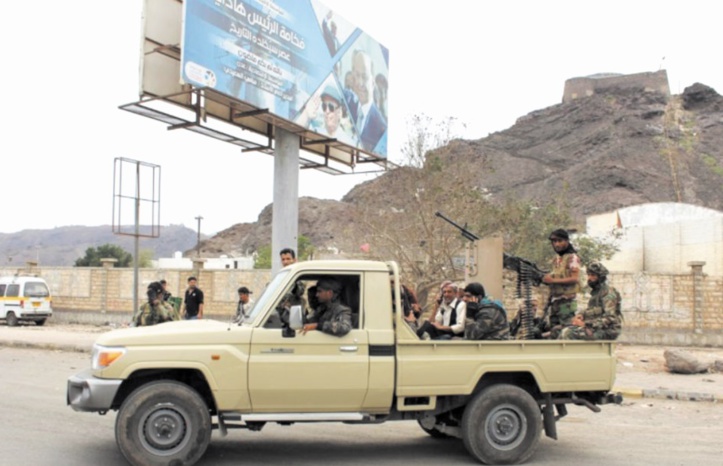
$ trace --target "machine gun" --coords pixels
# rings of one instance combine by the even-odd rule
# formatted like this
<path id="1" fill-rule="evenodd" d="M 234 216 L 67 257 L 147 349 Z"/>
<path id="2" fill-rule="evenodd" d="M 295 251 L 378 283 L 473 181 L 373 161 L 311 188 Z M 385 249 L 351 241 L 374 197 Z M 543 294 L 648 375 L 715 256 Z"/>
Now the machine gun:
<path id="1" fill-rule="evenodd" d="M 503 253 L 503 268 L 517 272 L 516 297 L 522 299 L 524 304 L 519 321 L 513 322 L 512 329 L 512 334 L 519 334 L 519 338 L 524 339 L 532 339 L 536 338 L 536 328 L 534 320 L 535 316 L 535 309 L 532 303 L 532 297 L 531 286 L 539 286 L 547 272 L 540 269 L 533 262 L 507 253 Z M 467 225 L 461 226 L 444 215 L 440 211 L 434 214 L 459 230 L 464 238 L 473 242 L 479 240 L 480 237 L 467 229 Z"/>

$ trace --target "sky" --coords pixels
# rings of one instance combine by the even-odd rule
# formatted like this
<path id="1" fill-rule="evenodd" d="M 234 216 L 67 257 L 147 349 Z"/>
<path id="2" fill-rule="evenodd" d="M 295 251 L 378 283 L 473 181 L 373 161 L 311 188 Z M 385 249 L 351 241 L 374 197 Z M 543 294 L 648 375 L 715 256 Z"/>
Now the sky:
<path id="1" fill-rule="evenodd" d="M 3 90 L 2 191 L 5 197 L 0 233 L 78 225 L 112 225 L 114 159 L 121 157 L 161 165 L 160 224 L 185 225 L 195 230 L 201 215 L 201 233 L 209 236 L 240 222 L 253 222 L 273 198 L 273 156 L 242 152 L 234 146 L 186 131 L 168 131 L 164 124 L 117 109 L 122 104 L 138 101 L 142 0 L 113 1 L 74 0 L 70 2 L 9 2 L 0 18 L 0 37 L 4 62 L 0 83 Z M 372 0 L 324 0 L 324 4 L 389 48 L 389 159 L 400 162 L 399 150 L 406 137 L 409 117 L 422 113 L 438 119 L 457 118 L 459 137 L 475 140 L 511 127 L 520 116 L 560 103 L 566 79 L 605 72 L 629 74 L 667 69 L 671 92 L 677 94 L 698 81 L 723 93 L 723 69 L 720 33 L 721 6 L 711 1 L 622 1 L 590 2 L 547 0 L 494 1 L 450 0 L 439 2 Z M 334 176 L 311 170 L 302 170 L 299 179 L 299 195 L 339 200 L 355 185 L 379 175 Z"/>

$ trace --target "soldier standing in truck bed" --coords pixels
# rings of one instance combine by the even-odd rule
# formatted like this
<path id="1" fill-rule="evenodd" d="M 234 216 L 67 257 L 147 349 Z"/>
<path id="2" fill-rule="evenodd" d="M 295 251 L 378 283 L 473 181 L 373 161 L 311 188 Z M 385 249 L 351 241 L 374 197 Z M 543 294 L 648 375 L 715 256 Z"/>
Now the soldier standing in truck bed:
<path id="1" fill-rule="evenodd" d="M 562 328 L 570 325 L 577 310 L 577 295 L 580 291 L 579 280 L 581 261 L 570 241 L 569 234 L 565 229 L 557 229 L 550 234 L 549 239 L 556 253 L 552 266 L 552 271 L 544 276 L 542 281 L 550 287 L 549 314 L 542 334 L 543 338 L 550 338 L 555 339 L 559 337 Z"/>

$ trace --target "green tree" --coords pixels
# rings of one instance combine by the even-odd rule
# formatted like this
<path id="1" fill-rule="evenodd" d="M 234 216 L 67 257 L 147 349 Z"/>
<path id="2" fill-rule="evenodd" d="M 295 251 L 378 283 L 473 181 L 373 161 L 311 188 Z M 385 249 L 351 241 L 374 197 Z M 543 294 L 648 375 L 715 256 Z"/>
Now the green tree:
<path id="1" fill-rule="evenodd" d="M 147 268 L 152 266 L 152 262 L 154 255 L 153 250 L 148 249 L 144 249 L 139 252 L 139 256 L 138 263 L 139 267 L 143 268 Z"/>
<path id="2" fill-rule="evenodd" d="M 256 254 L 254 265 L 254 269 L 271 269 L 272 265 L 271 256 L 271 245 L 266 245 L 259 248 Z"/>
<path id="3" fill-rule="evenodd" d="M 106 258 L 114 258 L 118 260 L 114 265 L 114 267 L 129 267 L 133 261 L 133 256 L 124 250 L 120 246 L 109 244 L 105 244 L 95 248 L 91 247 L 86 249 L 85 256 L 77 259 L 75 263 L 75 267 L 97 267 L 101 266 L 101 259 Z"/>
<path id="4" fill-rule="evenodd" d="M 254 269 L 272 269 L 271 245 L 264 245 L 258 249 L 254 263 Z M 315 248 L 308 237 L 303 235 L 299 235 L 297 243 L 296 253 L 299 260 L 308 260 L 312 258 Z"/>

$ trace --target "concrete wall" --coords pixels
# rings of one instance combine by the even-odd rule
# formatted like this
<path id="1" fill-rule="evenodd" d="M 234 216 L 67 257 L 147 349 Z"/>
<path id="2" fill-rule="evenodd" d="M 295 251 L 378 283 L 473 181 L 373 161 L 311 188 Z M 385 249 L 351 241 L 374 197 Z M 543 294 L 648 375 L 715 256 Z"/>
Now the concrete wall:
<path id="1" fill-rule="evenodd" d="M 577 98 L 588 97 L 595 94 L 603 93 L 606 89 L 615 88 L 628 89 L 639 88 L 646 92 L 657 92 L 669 96 L 670 92 L 666 70 L 661 70 L 656 72 L 648 72 L 625 75 L 615 75 L 611 74 L 595 76 L 573 78 L 566 80 L 562 99 L 563 103 L 568 103 Z"/>
<path id="2" fill-rule="evenodd" d="M 625 322 L 621 341 L 633 343 L 706 346 L 723 346 L 723 276 L 706 275 L 706 267 L 695 263 L 686 274 L 657 274 L 642 272 L 610 274 L 609 280 L 621 293 Z M 53 303 L 56 313 L 51 321 L 124 324 L 130 320 L 133 308 L 132 297 L 133 269 L 56 267 L 31 270 L 48 282 L 53 294 Z M 269 270 L 196 270 L 193 274 L 198 277 L 198 284 L 205 294 L 205 314 L 209 317 L 224 320 L 234 315 L 237 301 L 237 288 L 242 285 L 249 287 L 257 298 L 271 278 Z M 165 278 L 173 296 L 183 296 L 187 277 L 192 273 L 186 270 L 171 270 L 143 269 L 139 272 L 139 296 L 144 297 L 147 283 Z M 515 297 L 515 275 L 506 271 L 503 300 L 511 318 L 519 305 Z M 544 303 L 546 287 L 534 288 L 540 303 Z M 17 269 L 0 268 L 0 275 L 13 275 Z M 579 300 L 581 307 L 586 304 L 590 296 L 584 295 Z"/>
<path id="3" fill-rule="evenodd" d="M 690 218 L 671 216 L 671 222 L 665 223 L 632 225 L 623 218 L 622 236 L 618 242 L 620 251 L 604 264 L 613 272 L 623 271 L 674 274 L 687 273 L 689 269 L 688 263 L 694 261 L 706 261 L 705 272 L 714 276 L 723 276 L 723 213 L 706 209 L 709 213 L 707 217 Z M 593 237 L 602 238 L 615 226 L 615 212 L 589 217 L 587 223 L 587 233 Z M 661 209 L 661 214 L 667 211 Z"/>

